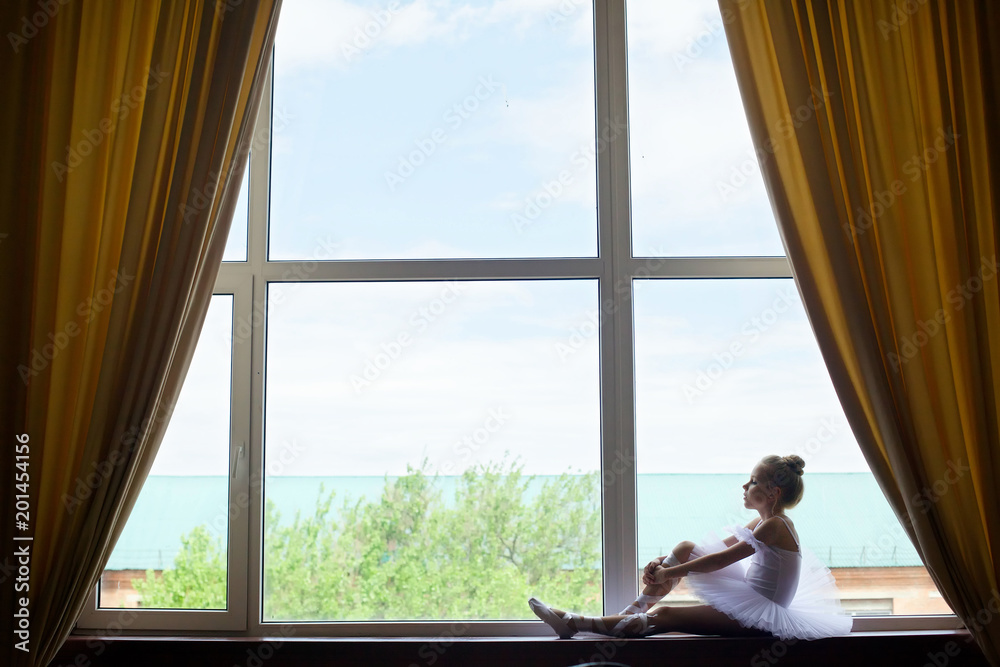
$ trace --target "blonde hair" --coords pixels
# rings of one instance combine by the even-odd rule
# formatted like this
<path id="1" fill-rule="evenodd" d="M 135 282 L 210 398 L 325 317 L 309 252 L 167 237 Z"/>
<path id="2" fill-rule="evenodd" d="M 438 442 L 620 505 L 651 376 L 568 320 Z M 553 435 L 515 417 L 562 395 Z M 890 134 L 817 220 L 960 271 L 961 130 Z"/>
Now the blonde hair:
<path id="1" fill-rule="evenodd" d="M 768 455 L 761 460 L 766 470 L 767 481 L 781 490 L 780 498 L 777 504 L 782 508 L 792 508 L 801 500 L 804 489 L 802 478 L 805 461 L 795 454 L 787 456 Z"/>

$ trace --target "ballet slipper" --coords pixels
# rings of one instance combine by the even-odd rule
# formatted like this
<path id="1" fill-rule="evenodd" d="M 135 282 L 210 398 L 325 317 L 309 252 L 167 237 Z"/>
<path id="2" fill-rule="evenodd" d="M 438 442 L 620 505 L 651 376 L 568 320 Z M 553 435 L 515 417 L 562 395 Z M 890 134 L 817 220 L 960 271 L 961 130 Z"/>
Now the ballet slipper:
<path id="1" fill-rule="evenodd" d="M 643 637 L 652 632 L 649 626 L 648 615 L 645 613 L 639 613 L 624 618 L 617 623 L 610 634 L 613 636 L 626 638 Z"/>
<path id="2" fill-rule="evenodd" d="M 549 607 L 536 598 L 533 597 L 529 599 L 529 606 L 534 614 L 554 630 L 561 639 L 568 639 L 578 632 L 570 628 L 569 624 Z"/>
<path id="3" fill-rule="evenodd" d="M 654 605 L 662 599 L 665 595 L 651 595 L 640 594 L 634 602 L 618 613 L 621 615 L 631 615 L 648 612 Z"/>

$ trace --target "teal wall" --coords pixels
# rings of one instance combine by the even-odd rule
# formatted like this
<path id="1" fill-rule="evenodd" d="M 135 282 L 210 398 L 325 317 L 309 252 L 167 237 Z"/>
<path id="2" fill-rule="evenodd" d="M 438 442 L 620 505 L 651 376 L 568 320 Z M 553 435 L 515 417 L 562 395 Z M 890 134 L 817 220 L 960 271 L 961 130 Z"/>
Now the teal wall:
<path id="1" fill-rule="evenodd" d="M 805 545 L 830 567 L 870 567 L 922 565 L 920 559 L 904 534 L 871 475 L 864 473 L 810 473 L 806 478 L 806 493 L 801 504 L 789 512 Z M 170 567 L 181 546 L 180 537 L 202 523 L 225 541 L 228 477 L 150 476 L 108 564 L 108 569 L 161 569 Z M 735 474 L 660 474 L 638 476 L 638 557 L 639 565 L 668 552 L 672 546 L 683 539 L 699 540 L 710 531 L 724 532 L 724 527 L 738 521 L 744 523 L 755 516 L 742 507 L 742 488 L 747 476 Z M 338 498 L 378 497 L 385 482 L 382 477 L 270 477 L 265 483 L 267 497 L 274 502 L 283 517 L 289 519 L 297 513 L 312 514 L 322 484 L 327 492 L 335 488 Z M 437 478 L 445 499 L 452 497 L 458 477 Z M 547 478 L 539 475 L 534 484 L 539 485 Z"/>

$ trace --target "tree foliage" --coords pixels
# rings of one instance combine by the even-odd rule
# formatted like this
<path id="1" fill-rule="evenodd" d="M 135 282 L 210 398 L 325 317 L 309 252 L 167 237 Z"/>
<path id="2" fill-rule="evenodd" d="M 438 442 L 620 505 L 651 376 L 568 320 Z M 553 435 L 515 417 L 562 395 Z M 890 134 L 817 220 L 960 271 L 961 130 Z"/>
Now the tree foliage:
<path id="1" fill-rule="evenodd" d="M 523 465 L 505 460 L 470 468 L 457 481 L 453 497 L 444 498 L 437 477 L 428 475 L 426 462 L 419 468 L 408 467 L 406 476 L 386 480 L 381 496 L 375 500 L 345 498 L 337 505 L 335 491 L 321 489 L 312 515 L 284 520 L 270 501 L 265 508 L 264 585 L 264 620 L 325 620 L 518 619 L 531 617 L 525 600 L 532 595 L 584 613 L 601 613 L 600 528 L 598 474 L 565 474 L 542 480 L 523 474 Z M 163 606 L 217 608 L 225 607 L 225 571 L 220 547 L 209 542 L 207 530 L 200 526 L 186 536 L 175 569 L 135 582 L 146 606 Z"/>
<path id="2" fill-rule="evenodd" d="M 206 526 L 199 526 L 181 538 L 182 547 L 175 560 L 175 568 L 164 570 L 158 578 L 154 570 L 147 570 L 145 579 L 132 580 L 133 585 L 147 608 L 181 608 L 226 609 L 226 563 L 220 539 L 211 536 Z"/>

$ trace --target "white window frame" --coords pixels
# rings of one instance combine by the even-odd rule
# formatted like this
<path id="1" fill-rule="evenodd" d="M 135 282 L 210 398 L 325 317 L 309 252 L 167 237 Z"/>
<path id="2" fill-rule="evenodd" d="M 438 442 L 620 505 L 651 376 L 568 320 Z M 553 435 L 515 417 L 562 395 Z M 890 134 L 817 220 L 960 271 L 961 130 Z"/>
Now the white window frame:
<path id="1" fill-rule="evenodd" d="M 637 555 L 635 441 L 635 380 L 631 291 L 615 289 L 638 278 L 681 279 L 792 278 L 786 257 L 645 257 L 632 255 L 629 180 L 627 61 L 625 0 L 595 0 L 594 15 L 596 133 L 613 120 L 625 130 L 597 154 L 598 224 L 598 257 L 509 259 L 273 261 L 267 259 L 270 144 L 272 82 L 269 72 L 251 158 L 247 260 L 222 264 L 215 292 L 234 294 L 234 329 L 241 322 L 254 325 L 249 341 L 234 335 L 232 443 L 249 443 L 244 457 L 233 446 L 230 500 L 238 507 L 241 493 L 249 497 L 248 509 L 231 518 L 229 548 L 229 607 L 225 612 L 136 610 L 138 618 L 124 632 L 152 630 L 234 636 L 271 636 L 277 634 L 320 637 L 355 636 L 430 636 L 459 633 L 477 636 L 529 636 L 550 634 L 538 621 L 343 622 L 265 622 L 261 621 L 263 469 L 267 286 L 272 283 L 309 282 L 598 279 L 601 304 L 613 298 L 600 334 L 602 467 L 605 481 L 602 492 L 604 609 L 609 614 L 634 600 Z M 955 615 L 855 617 L 854 632 L 953 629 L 964 627 Z M 119 618 L 122 610 L 95 610 L 93 594 L 77 628 L 106 629 Z"/>
<path id="2" fill-rule="evenodd" d="M 110 629 L 114 631 L 146 631 L 168 628 L 187 631 L 239 632 L 246 629 L 247 590 L 243 582 L 247 581 L 247 559 L 249 530 L 248 513 L 238 508 L 247 503 L 242 494 L 248 487 L 246 458 L 249 452 L 250 434 L 250 362 L 251 340 L 240 340 L 235 331 L 242 314 L 250 309 L 251 293 L 239 276 L 221 272 L 212 295 L 231 295 L 233 337 L 231 350 L 229 480 L 227 511 L 229 515 L 227 545 L 227 609 L 221 610 L 127 609 L 98 607 L 100 581 L 91 591 L 76 627 L 80 629 Z"/>

